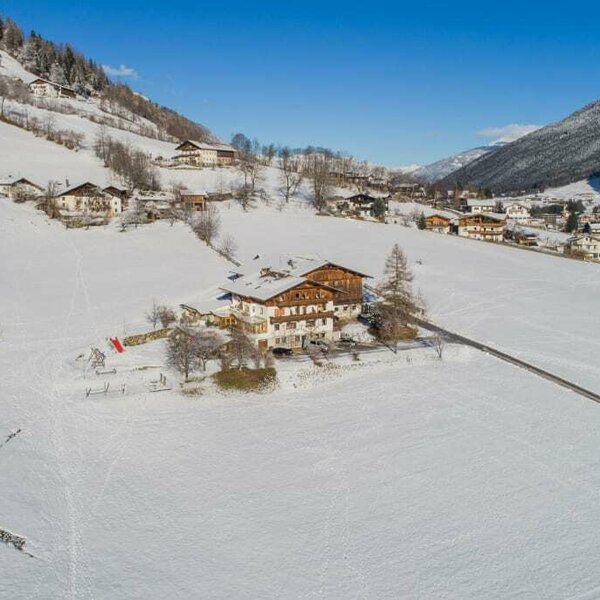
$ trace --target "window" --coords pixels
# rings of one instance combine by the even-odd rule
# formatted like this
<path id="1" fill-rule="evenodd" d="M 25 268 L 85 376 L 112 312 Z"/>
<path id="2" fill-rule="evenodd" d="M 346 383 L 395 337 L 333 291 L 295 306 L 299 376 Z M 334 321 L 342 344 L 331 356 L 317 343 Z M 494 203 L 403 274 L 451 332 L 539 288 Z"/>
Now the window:
<path id="1" fill-rule="evenodd" d="M 327 325 L 327 319 L 322 319 L 322 323 L 323 325 Z"/>
<path id="2" fill-rule="evenodd" d="M 280 325 L 279 324 L 275 324 L 274 326 L 274 330 L 277 331 L 281 330 L 280 329 Z"/>
<path id="3" fill-rule="evenodd" d="M 296 322 L 291 322 L 287 324 L 288 329 L 296 329 L 296 325 L 297 326 Z"/>

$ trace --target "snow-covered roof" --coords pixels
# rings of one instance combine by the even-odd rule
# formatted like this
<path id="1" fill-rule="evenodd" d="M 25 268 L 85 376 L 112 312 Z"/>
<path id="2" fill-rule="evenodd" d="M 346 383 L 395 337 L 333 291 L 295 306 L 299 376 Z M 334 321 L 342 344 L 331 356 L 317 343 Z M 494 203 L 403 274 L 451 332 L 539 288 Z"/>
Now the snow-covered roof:
<path id="1" fill-rule="evenodd" d="M 188 143 L 192 144 L 198 148 L 198 149 L 209 150 L 235 151 L 235 148 L 227 144 L 221 143 L 213 143 L 201 142 L 193 140 L 184 140 L 175 148 L 178 149 L 185 144 Z"/>
<path id="2" fill-rule="evenodd" d="M 496 202 L 495 200 L 483 199 L 470 199 L 468 200 L 467 201 L 467 206 L 480 207 L 489 206 L 494 207 Z"/>
<path id="3" fill-rule="evenodd" d="M 58 88 L 70 91 L 74 93 L 76 93 L 74 89 L 68 86 L 61 84 L 59 84 L 39 77 L 29 82 L 30 86 L 34 84 L 41 83 L 50 85 L 56 88 Z"/>
<path id="4" fill-rule="evenodd" d="M 269 268 L 278 272 L 282 272 L 295 277 L 302 277 L 315 270 L 330 264 L 355 273 L 364 277 L 372 277 L 359 270 L 337 261 L 323 258 L 317 254 L 295 255 L 289 255 L 282 255 L 275 259 L 257 259 L 243 265 L 235 271 L 239 276 L 253 274 L 259 270 Z"/>
<path id="5" fill-rule="evenodd" d="M 44 189 L 42 187 L 27 179 L 23 177 L 17 178 L 7 177 L 9 178 L 0 179 L 0 185 L 5 186 L 11 186 L 20 183 L 26 183 L 34 186 L 40 189 Z"/>
<path id="6" fill-rule="evenodd" d="M 64 190 L 57 194 L 57 196 L 63 196 L 68 195 L 77 190 L 85 186 L 91 186 L 101 192 L 103 191 L 101 187 L 89 181 L 85 181 L 69 188 Z"/>
<path id="7" fill-rule="evenodd" d="M 461 220 L 467 218 L 478 218 L 489 219 L 497 221 L 503 221 L 506 219 L 506 215 L 497 213 L 491 213 L 466 213 L 457 217 Z"/>
<path id="8" fill-rule="evenodd" d="M 191 190 L 183 190 L 179 193 L 182 197 L 191 196 L 207 196 L 207 192 L 203 189 L 195 189 Z"/>
<path id="9" fill-rule="evenodd" d="M 306 279 L 302 277 L 292 276 L 285 273 L 264 270 L 252 275 L 242 277 L 221 286 L 221 289 L 237 295 L 250 297 L 258 300 L 265 301 L 270 299 L 293 288 L 306 282 Z"/>

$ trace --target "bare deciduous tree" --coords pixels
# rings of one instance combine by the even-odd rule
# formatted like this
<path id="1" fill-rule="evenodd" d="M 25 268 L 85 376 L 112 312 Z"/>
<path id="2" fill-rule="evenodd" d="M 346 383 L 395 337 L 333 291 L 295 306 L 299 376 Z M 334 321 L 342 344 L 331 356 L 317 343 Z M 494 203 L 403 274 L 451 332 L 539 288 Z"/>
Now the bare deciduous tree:
<path id="1" fill-rule="evenodd" d="M 186 381 L 188 380 L 191 372 L 198 369 L 205 370 L 207 362 L 212 358 L 216 358 L 219 347 L 222 345 L 222 337 L 215 331 L 204 330 L 197 332 L 180 328 L 176 328 L 170 335 L 167 342 L 167 361 L 168 365 L 176 369 L 183 374 Z"/>
<path id="2" fill-rule="evenodd" d="M 42 195 L 37 204 L 37 208 L 42 210 L 52 219 L 60 218 L 61 214 L 56 201 L 56 196 L 59 184 L 55 181 L 49 181 L 43 195 Z"/>
<path id="3" fill-rule="evenodd" d="M 154 299 L 151 309 L 146 313 L 145 317 L 147 322 L 152 325 L 153 329 L 155 329 L 161 319 L 161 311 L 162 307 L 157 304 Z"/>
<path id="4" fill-rule="evenodd" d="M 281 149 L 279 153 L 281 168 L 281 180 L 282 182 L 281 193 L 286 203 L 294 196 L 302 182 L 303 177 L 300 171 L 300 163 L 298 157 L 293 155 L 288 147 Z"/>
<path id="5" fill-rule="evenodd" d="M 244 330 L 240 326 L 230 329 L 230 340 L 227 345 L 227 353 L 229 356 L 229 367 L 234 366 L 239 369 L 246 367 L 249 361 L 253 361 L 258 351 L 252 341 Z"/>
<path id="6" fill-rule="evenodd" d="M 191 225 L 192 229 L 197 236 L 208 245 L 211 246 L 214 240 L 218 237 L 221 224 L 219 210 L 214 204 L 208 204 L 206 210 L 200 211 L 194 215 L 191 221 Z"/>
<path id="7" fill-rule="evenodd" d="M 433 347 L 439 360 L 442 360 L 445 347 L 445 338 L 440 334 L 438 334 L 433 337 L 432 341 Z"/>
<path id="8" fill-rule="evenodd" d="M 238 190 L 237 195 L 242 206 L 246 211 L 252 200 L 257 191 L 257 184 L 261 177 L 262 167 L 259 163 L 254 155 L 248 155 L 247 160 L 240 161 L 239 168 L 243 175 L 244 181 Z"/>
<path id="9" fill-rule="evenodd" d="M 225 234 L 222 239 L 219 248 L 219 250 L 228 260 L 233 261 L 235 260 L 235 255 L 237 251 L 237 244 L 234 237 L 230 234 Z"/>
<path id="10" fill-rule="evenodd" d="M 223 346 L 224 340 L 223 336 L 215 330 L 203 329 L 195 334 L 197 347 L 197 354 L 202 370 L 205 371 L 208 361 L 218 357 L 220 348 Z"/>
<path id="11" fill-rule="evenodd" d="M 331 161 L 330 157 L 322 153 L 315 153 L 307 156 L 307 172 L 311 183 L 312 193 L 312 199 L 314 207 L 319 211 L 325 209 L 327 200 L 331 192 L 330 173 L 331 165 Z"/>
<path id="12" fill-rule="evenodd" d="M 0 119 L 4 119 L 4 108 L 6 97 L 8 93 L 8 85 L 6 80 L 4 77 L 0 77 Z"/>
<path id="13" fill-rule="evenodd" d="M 176 317 L 174 311 L 170 307 L 164 306 L 159 306 L 158 309 L 160 322 L 163 329 L 167 328 L 176 321 Z"/>

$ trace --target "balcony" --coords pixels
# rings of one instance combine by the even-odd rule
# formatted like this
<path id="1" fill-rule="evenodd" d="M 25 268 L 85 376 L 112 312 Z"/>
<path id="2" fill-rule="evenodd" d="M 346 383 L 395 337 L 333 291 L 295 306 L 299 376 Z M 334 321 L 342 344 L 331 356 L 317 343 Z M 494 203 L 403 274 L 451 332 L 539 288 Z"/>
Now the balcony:
<path id="1" fill-rule="evenodd" d="M 306 314 L 287 315 L 283 316 L 270 317 L 271 324 L 275 324 L 301 321 L 321 319 L 332 318 L 334 317 L 334 311 L 323 311 L 321 312 L 313 312 Z"/>

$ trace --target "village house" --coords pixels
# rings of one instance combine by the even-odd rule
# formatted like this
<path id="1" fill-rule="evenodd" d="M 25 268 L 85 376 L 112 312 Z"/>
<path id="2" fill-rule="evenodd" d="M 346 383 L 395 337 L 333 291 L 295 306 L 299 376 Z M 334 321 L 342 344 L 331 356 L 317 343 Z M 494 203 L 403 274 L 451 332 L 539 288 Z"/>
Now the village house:
<path id="1" fill-rule="evenodd" d="M 335 206 L 338 211 L 343 214 L 350 214 L 362 217 L 364 218 L 373 216 L 373 211 L 377 200 L 383 200 L 385 207 L 385 215 L 388 211 L 388 198 L 377 198 L 365 193 L 360 193 L 349 197 L 337 199 L 335 201 Z"/>
<path id="2" fill-rule="evenodd" d="M 580 226 L 578 231 L 588 234 L 596 235 L 600 235 L 600 222 L 587 222 Z"/>
<path id="3" fill-rule="evenodd" d="M 527 222 L 531 217 L 530 211 L 524 204 L 515 202 L 513 203 L 508 203 L 504 205 L 505 212 L 507 219 L 517 223 L 521 222 Z"/>
<path id="4" fill-rule="evenodd" d="M 173 203 L 171 198 L 163 194 L 157 193 L 156 195 L 148 196 L 138 196 L 134 198 L 136 212 L 144 215 L 147 220 L 153 222 L 157 220 L 173 217 Z"/>
<path id="5" fill-rule="evenodd" d="M 591 224 L 595 224 L 600 223 L 600 212 L 585 212 L 577 216 L 579 225 Z"/>
<path id="6" fill-rule="evenodd" d="M 502 242 L 506 221 L 502 218 L 485 214 L 467 214 L 469 215 L 460 216 L 458 220 L 458 235 L 464 237 L 481 240 L 497 242 Z"/>
<path id="7" fill-rule="evenodd" d="M 180 165 L 199 167 L 218 167 L 233 165 L 236 159 L 236 152 L 234 148 L 226 144 L 212 144 L 190 140 L 185 140 L 174 149 L 179 153 L 173 159 Z"/>
<path id="8" fill-rule="evenodd" d="M 586 234 L 571 236 L 567 241 L 567 253 L 578 256 L 587 260 L 600 260 L 600 235 Z"/>
<path id="9" fill-rule="evenodd" d="M 111 185 L 104 188 L 103 192 L 113 197 L 119 198 L 121 201 L 121 211 L 119 212 L 125 211 L 128 207 L 129 193 L 126 189 L 119 188 L 113 185 Z"/>
<path id="10" fill-rule="evenodd" d="M 0 180 L 0 193 L 7 196 L 12 199 L 18 198 L 19 196 L 26 197 L 34 197 L 39 195 L 44 191 L 42 187 L 24 178 L 15 179 L 10 178 Z"/>
<path id="11" fill-rule="evenodd" d="M 491 213 L 495 212 L 496 202 L 493 200 L 467 199 L 466 203 L 467 211 L 474 214 Z"/>
<path id="12" fill-rule="evenodd" d="M 63 212 L 79 215 L 103 215 L 111 217 L 122 212 L 122 202 L 120 197 L 112 195 L 104 191 L 101 187 L 89 182 L 85 182 L 60 193 L 55 196 L 57 208 Z"/>
<path id="13" fill-rule="evenodd" d="M 433 231 L 439 233 L 450 233 L 452 219 L 448 217 L 442 215 L 436 214 L 425 217 L 425 228 L 430 231 Z"/>
<path id="14" fill-rule="evenodd" d="M 516 232 L 514 235 L 514 239 L 517 243 L 519 245 L 527 247 L 533 247 L 537 246 L 538 237 L 535 233 L 527 232 Z"/>
<path id="15" fill-rule="evenodd" d="M 68 87 L 39 78 L 29 83 L 30 90 L 35 96 L 42 97 L 65 98 L 76 98 L 76 92 L 72 89 Z"/>
<path id="16" fill-rule="evenodd" d="M 185 211 L 190 212 L 201 211 L 206 210 L 208 196 L 206 192 L 202 190 L 182 190 L 180 193 L 181 205 Z"/>

